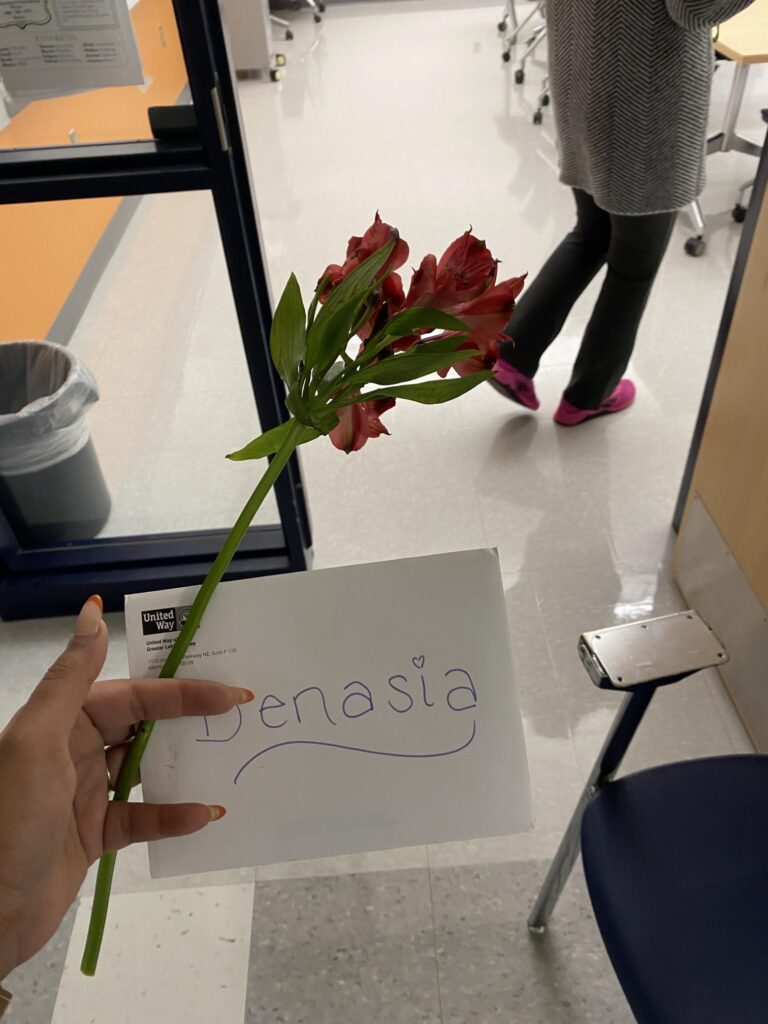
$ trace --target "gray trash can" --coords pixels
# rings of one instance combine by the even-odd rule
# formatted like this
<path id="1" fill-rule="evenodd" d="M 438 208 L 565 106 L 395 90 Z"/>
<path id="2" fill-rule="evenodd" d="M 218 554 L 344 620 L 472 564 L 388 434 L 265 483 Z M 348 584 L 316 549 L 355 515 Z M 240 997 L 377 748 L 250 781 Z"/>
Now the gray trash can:
<path id="1" fill-rule="evenodd" d="M 47 341 L 0 342 L 0 507 L 20 542 L 26 546 L 48 545 L 93 538 L 106 523 L 110 510 L 110 499 L 84 415 L 87 407 L 99 398 L 97 386 L 89 371 L 67 348 Z"/>

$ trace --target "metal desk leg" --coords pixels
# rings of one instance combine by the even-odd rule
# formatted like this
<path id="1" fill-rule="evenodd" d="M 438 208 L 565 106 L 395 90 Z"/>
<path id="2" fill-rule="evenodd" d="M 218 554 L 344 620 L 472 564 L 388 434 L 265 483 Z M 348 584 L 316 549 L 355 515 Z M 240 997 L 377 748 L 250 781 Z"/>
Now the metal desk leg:
<path id="1" fill-rule="evenodd" d="M 737 62 L 734 69 L 734 77 L 729 95 L 722 130 L 708 137 L 706 148 L 707 156 L 720 152 L 736 151 L 759 158 L 763 147 L 740 135 L 736 129 L 751 65 Z M 699 201 L 695 200 L 689 208 L 696 234 L 686 240 L 685 249 L 688 254 L 694 256 L 702 255 L 706 247 L 704 236 L 705 223 Z M 744 186 L 739 191 L 739 197 L 732 213 L 734 220 L 742 222 L 746 212 L 742 199 L 749 186 Z"/>
<path id="2" fill-rule="evenodd" d="M 722 151 L 727 151 L 735 148 L 736 128 L 749 73 L 749 64 L 735 63 L 734 76 L 727 104 L 723 127 Z"/>
<path id="3" fill-rule="evenodd" d="M 737 63 L 734 72 L 734 77 L 728 100 L 722 131 L 708 140 L 708 153 L 720 151 L 724 152 L 735 150 L 759 158 L 763 148 L 737 132 L 737 126 L 750 69 L 750 64 Z"/>

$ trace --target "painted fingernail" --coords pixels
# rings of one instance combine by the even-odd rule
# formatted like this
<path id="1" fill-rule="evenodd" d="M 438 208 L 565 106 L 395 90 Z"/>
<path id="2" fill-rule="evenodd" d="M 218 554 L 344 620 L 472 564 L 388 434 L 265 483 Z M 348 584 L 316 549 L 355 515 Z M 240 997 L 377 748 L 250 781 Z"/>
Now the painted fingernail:
<path id="1" fill-rule="evenodd" d="M 223 817 L 227 813 L 226 808 L 220 805 L 209 805 L 210 820 L 215 821 Z"/>
<path id="2" fill-rule="evenodd" d="M 251 702 L 255 699 L 255 694 L 251 691 L 242 687 L 238 692 L 236 699 L 236 704 L 245 704 Z"/>
<path id="3" fill-rule="evenodd" d="M 78 637 L 83 637 L 94 636 L 98 633 L 103 611 L 103 603 L 100 595 L 92 595 L 84 604 L 76 620 L 74 628 L 74 635 Z"/>

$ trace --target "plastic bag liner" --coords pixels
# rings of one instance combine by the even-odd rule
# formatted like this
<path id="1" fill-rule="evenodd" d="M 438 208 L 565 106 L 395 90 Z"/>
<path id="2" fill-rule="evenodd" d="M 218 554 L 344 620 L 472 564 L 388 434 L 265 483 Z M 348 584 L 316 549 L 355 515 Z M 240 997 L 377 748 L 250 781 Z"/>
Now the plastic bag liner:
<path id="1" fill-rule="evenodd" d="M 89 371 L 69 350 L 57 344 L 45 341 L 0 342 L 0 475 L 7 476 L 36 472 L 52 466 L 78 453 L 88 442 L 89 434 L 84 411 L 100 397 L 95 381 Z"/>

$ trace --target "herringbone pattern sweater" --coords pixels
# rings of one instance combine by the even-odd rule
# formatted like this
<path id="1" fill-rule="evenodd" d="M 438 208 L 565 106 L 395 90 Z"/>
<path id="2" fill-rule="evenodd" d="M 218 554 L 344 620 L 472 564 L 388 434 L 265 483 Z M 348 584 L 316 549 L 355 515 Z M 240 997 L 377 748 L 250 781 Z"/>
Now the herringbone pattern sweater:
<path id="1" fill-rule="evenodd" d="M 612 213 L 632 215 L 677 210 L 698 197 L 705 183 L 705 146 L 713 61 L 711 28 L 749 6 L 752 0 L 547 0 L 552 96 L 560 141 L 562 180 L 591 194 L 599 206 Z"/>

